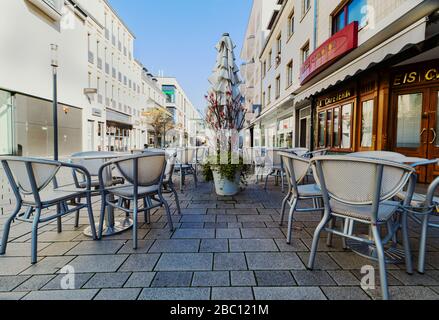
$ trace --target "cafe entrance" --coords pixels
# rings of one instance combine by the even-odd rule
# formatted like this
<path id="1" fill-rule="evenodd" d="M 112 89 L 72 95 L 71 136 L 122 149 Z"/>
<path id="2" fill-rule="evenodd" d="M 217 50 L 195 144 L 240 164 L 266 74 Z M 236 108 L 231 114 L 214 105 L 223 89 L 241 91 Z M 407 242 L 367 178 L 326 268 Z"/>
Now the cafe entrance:
<path id="1" fill-rule="evenodd" d="M 432 159 L 439 158 L 439 60 L 434 63 L 420 65 L 409 66 L 395 73 L 392 77 L 392 112 L 394 144 L 394 150 L 408 156 Z M 434 165 L 419 170 L 419 181 L 425 183 L 429 183 L 437 176 L 439 176 L 439 166 Z"/>

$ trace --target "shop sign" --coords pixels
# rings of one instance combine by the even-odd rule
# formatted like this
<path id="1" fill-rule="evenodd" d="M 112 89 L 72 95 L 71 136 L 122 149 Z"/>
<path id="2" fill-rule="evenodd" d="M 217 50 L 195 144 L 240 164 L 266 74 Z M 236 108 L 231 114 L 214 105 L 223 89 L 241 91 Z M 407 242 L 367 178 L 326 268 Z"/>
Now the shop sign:
<path id="1" fill-rule="evenodd" d="M 341 57 L 354 49 L 358 47 L 358 22 L 353 22 L 334 35 L 326 41 L 310 55 L 301 68 L 301 75 L 300 73 L 301 84 L 305 83 L 311 79 L 320 72 L 335 62 Z"/>
<path id="2" fill-rule="evenodd" d="M 102 110 L 98 108 L 93 108 L 92 111 L 92 115 L 98 117 L 102 117 Z"/>
<path id="3" fill-rule="evenodd" d="M 439 81 L 439 68 L 432 68 L 422 71 L 410 71 L 395 75 L 393 81 L 393 86 L 397 87 L 398 86 L 408 85 L 413 84 L 419 84 L 431 82 L 435 81 Z"/>
<path id="4" fill-rule="evenodd" d="M 319 99 L 317 103 L 317 107 L 320 108 L 336 103 L 354 96 L 354 91 L 353 89 L 350 89 L 343 91 L 331 96 L 321 99 Z"/>

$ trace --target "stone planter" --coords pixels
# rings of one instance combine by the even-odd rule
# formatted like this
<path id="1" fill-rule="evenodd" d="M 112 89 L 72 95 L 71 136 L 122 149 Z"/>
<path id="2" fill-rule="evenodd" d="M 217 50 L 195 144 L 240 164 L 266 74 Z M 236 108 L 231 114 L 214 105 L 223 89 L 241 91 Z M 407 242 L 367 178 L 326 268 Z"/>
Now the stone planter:
<path id="1" fill-rule="evenodd" d="M 239 193 L 240 191 L 240 179 L 241 173 L 239 172 L 236 174 L 235 181 L 231 181 L 225 178 L 221 178 L 221 176 L 217 171 L 213 170 L 213 173 L 215 188 L 217 195 L 222 196 L 233 196 Z"/>

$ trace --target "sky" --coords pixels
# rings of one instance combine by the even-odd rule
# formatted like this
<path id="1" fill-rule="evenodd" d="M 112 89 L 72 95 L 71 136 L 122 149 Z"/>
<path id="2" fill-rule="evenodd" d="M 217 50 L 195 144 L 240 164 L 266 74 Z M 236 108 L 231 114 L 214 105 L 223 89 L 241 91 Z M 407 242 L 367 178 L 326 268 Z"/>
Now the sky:
<path id="1" fill-rule="evenodd" d="M 199 110 L 204 110 L 206 105 L 204 96 L 209 88 L 208 78 L 211 74 L 215 64 L 216 54 L 215 46 L 223 33 L 228 32 L 236 46 L 235 53 L 237 60 L 237 65 L 241 66 L 240 55 L 253 0 L 108 0 L 125 23 L 136 36 L 134 55 L 150 72 L 157 76 L 160 70 L 167 76 L 176 77 L 191 101 Z"/>

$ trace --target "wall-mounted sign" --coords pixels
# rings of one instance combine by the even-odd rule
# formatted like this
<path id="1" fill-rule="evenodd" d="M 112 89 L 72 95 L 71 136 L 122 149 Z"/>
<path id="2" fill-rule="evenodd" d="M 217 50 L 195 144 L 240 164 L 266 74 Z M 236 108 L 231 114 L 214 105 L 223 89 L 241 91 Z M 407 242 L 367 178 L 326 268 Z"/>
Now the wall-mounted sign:
<path id="1" fill-rule="evenodd" d="M 317 103 L 317 107 L 320 108 L 333 104 L 352 97 L 356 94 L 355 93 L 354 89 L 349 89 L 344 91 L 343 91 L 336 94 L 320 99 L 318 99 Z"/>
<path id="2" fill-rule="evenodd" d="M 102 117 L 102 110 L 98 108 L 92 108 L 92 115 L 98 117 Z"/>
<path id="3" fill-rule="evenodd" d="M 358 22 L 353 22 L 334 35 L 326 41 L 310 55 L 301 68 L 301 73 L 300 78 L 301 80 L 301 85 L 307 82 L 324 69 L 328 67 L 338 59 L 358 46 Z"/>
<path id="4" fill-rule="evenodd" d="M 419 84 L 436 81 L 439 81 L 439 68 L 428 68 L 430 69 L 419 71 L 410 71 L 401 73 L 394 76 L 392 82 L 393 86 L 401 86 L 413 84 Z"/>

